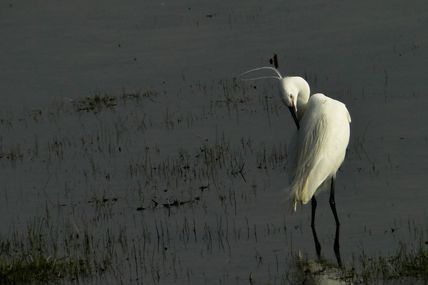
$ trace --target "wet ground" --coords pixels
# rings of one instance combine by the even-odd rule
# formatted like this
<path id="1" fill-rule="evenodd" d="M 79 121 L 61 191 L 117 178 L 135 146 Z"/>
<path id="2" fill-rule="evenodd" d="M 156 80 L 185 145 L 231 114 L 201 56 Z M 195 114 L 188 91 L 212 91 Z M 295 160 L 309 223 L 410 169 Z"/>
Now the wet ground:
<path id="1" fill-rule="evenodd" d="M 310 205 L 292 215 L 282 201 L 282 190 L 287 187 L 286 165 L 288 153 L 287 143 L 294 129 L 291 117 L 279 99 L 276 81 L 241 82 L 235 77 L 247 69 L 268 64 L 273 54 L 277 53 L 282 74 L 305 76 L 314 92 L 322 92 L 345 103 L 352 115 L 351 138 L 346 159 L 337 177 L 336 203 L 341 222 L 341 251 L 344 264 L 357 267 L 360 256 L 388 255 L 399 250 L 401 243 L 415 249 L 427 240 L 426 186 L 428 133 L 425 90 L 427 79 L 428 47 L 426 32 L 428 27 L 427 4 L 423 1 L 379 1 L 375 2 L 315 1 L 294 3 L 253 1 L 216 3 L 212 2 L 104 1 L 64 3 L 40 1 L 26 2 L 8 1 L 0 6 L 1 63 L 0 160 L 2 192 L 0 202 L 1 239 L 14 245 L 17 251 L 33 250 L 32 235 L 40 237 L 40 251 L 53 256 L 73 256 L 84 261 L 92 273 L 70 282 L 101 284 L 179 283 L 184 284 L 280 284 L 293 282 L 297 254 L 316 260 L 310 226 Z M 318 197 L 317 228 L 324 258 L 334 264 L 333 242 L 335 227 L 326 192 Z"/>

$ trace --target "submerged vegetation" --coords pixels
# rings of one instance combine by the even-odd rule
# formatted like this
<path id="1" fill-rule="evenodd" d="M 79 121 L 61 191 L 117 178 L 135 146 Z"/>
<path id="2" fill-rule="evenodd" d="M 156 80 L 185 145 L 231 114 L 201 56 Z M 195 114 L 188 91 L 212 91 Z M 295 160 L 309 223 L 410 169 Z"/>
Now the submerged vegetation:
<path id="1" fill-rule="evenodd" d="M 73 101 L 74 109 L 79 112 L 82 111 L 97 113 L 105 109 L 111 109 L 118 105 L 118 100 L 121 99 L 125 102 L 131 100 L 139 100 L 142 98 L 147 98 L 151 100 L 159 94 L 155 90 L 138 91 L 128 92 L 124 89 L 123 92 L 120 96 L 116 96 L 110 95 L 106 93 L 102 94 L 99 90 L 93 96 L 89 96 L 84 98 Z"/>
<path id="2" fill-rule="evenodd" d="M 86 232 L 81 236 L 77 233 L 70 233 L 63 242 L 67 249 L 60 249 L 58 244 L 49 240 L 39 225 L 37 227 L 31 226 L 24 235 L 16 234 L 10 239 L 2 236 L 0 262 L 0 283 L 5 284 L 31 284 L 35 282 L 46 283 L 50 282 L 57 283 L 62 279 L 74 282 L 80 280 L 90 280 L 95 277 L 99 278 L 106 274 L 112 274 L 118 270 L 117 266 L 121 261 L 114 251 L 116 247 L 133 251 L 137 248 L 135 243 L 129 249 L 126 241 L 125 232 L 121 232 L 117 240 L 113 238 L 104 249 L 105 253 L 98 254 L 94 252 L 94 239 Z M 401 243 L 399 250 L 394 254 L 387 256 L 369 257 L 363 254 L 359 256 L 352 262 L 340 267 L 326 260 L 316 260 L 305 259 L 300 256 L 295 259 L 295 268 L 284 269 L 282 273 L 281 284 L 334 284 L 368 284 L 387 283 L 396 280 L 406 280 L 412 283 L 418 280 L 428 282 L 428 250 L 421 247 L 410 249 L 405 245 Z M 190 235 L 197 239 L 198 234 L 194 224 L 186 223 L 182 231 L 189 231 L 185 243 L 189 242 Z M 181 203 L 175 200 L 171 203 L 161 205 L 170 211 L 170 207 L 177 207 L 195 201 L 185 201 Z M 155 266 L 150 270 L 156 270 L 152 280 L 157 283 L 162 280 L 159 269 Z M 144 257 L 140 256 L 141 244 L 137 247 L 139 252 L 134 252 L 136 259 L 132 262 L 144 262 Z M 157 238 L 164 239 L 164 226 L 160 226 Z M 205 232 L 202 238 L 214 239 L 213 232 Z M 165 254 L 170 250 L 170 245 L 164 244 L 161 251 Z M 140 266 L 140 270 L 146 271 L 146 264 L 137 264 L 136 270 Z M 151 238 L 147 236 L 139 242 L 145 243 Z M 263 263 L 263 258 L 259 255 L 258 262 Z M 155 207 L 161 204 L 155 202 Z M 179 273 L 175 272 L 177 278 Z"/>
<path id="3" fill-rule="evenodd" d="M 428 281 L 428 249 L 420 246 L 416 249 L 409 249 L 405 244 L 401 243 L 398 251 L 392 255 L 386 256 L 369 257 L 363 253 L 354 260 L 352 264 L 347 264 L 341 267 L 325 260 L 316 261 L 304 259 L 300 257 L 297 258 L 296 265 L 297 269 L 293 278 L 294 282 L 301 284 L 320 284 L 323 282 L 334 282 L 334 284 L 370 284 L 387 283 L 396 280 L 405 280 L 411 284 L 418 280 Z"/>
<path id="4" fill-rule="evenodd" d="M 379 278 L 383 280 L 390 280 L 406 278 L 413 278 L 428 281 L 428 248 L 421 246 L 416 249 L 409 249 L 407 245 L 401 243 L 398 252 L 388 257 L 380 256 L 374 258 L 362 255 L 359 262 L 361 263 L 361 272 L 359 275 L 364 282 L 369 283 L 378 280 Z"/>
<path id="5" fill-rule="evenodd" d="M 284 208 L 278 193 L 285 185 L 288 154 L 287 141 L 291 134 L 286 127 L 288 115 L 279 99 L 274 98 L 275 87 L 270 84 L 244 84 L 234 80 L 224 80 L 205 84 L 199 83 L 178 89 L 174 94 L 166 90 L 124 91 L 114 94 L 96 92 L 93 96 L 61 102 L 22 114 L 2 113 L 0 120 L 1 137 L 0 162 L 5 179 L 2 199 L 5 228 L 11 229 L 8 233 L 2 232 L 0 242 L 0 283 L 19 284 L 39 282 L 97 284 L 185 283 L 202 284 L 215 280 L 215 284 L 293 284 L 332 271 L 344 282 L 367 283 L 405 278 L 427 279 L 427 253 L 422 246 L 418 252 L 402 246 L 398 255 L 374 258 L 354 251 L 354 259 L 339 269 L 328 263 L 316 263 L 299 260 L 296 270 L 291 269 L 296 246 L 307 246 L 311 236 L 308 228 L 302 227 L 305 213 L 291 216 Z M 364 132 L 349 148 L 346 173 L 378 178 L 383 172 L 396 169 L 389 166 L 386 171 L 365 147 L 369 136 Z M 343 183 L 351 194 L 356 190 L 352 183 Z M 40 217 L 35 226 L 31 221 L 34 217 Z M 397 245 L 401 237 L 391 236 Z M 365 167 L 368 157 L 370 167 Z"/>
<path id="6" fill-rule="evenodd" d="M 37 256 L 28 256 L 13 260 L 0 260 L 0 280 L 1 284 L 21 284 L 39 282 L 43 283 L 50 282 L 56 282 L 61 279 L 65 278 L 71 280 L 75 280 L 87 276 L 89 273 L 87 266 L 82 259 L 75 260 L 71 258 L 53 258 L 50 256 L 45 256 L 39 255 Z"/>
<path id="7" fill-rule="evenodd" d="M 44 283 L 51 282 L 56 283 L 62 279 L 73 281 L 81 279 L 89 278 L 94 275 L 98 275 L 110 269 L 111 263 L 111 257 L 105 255 L 101 258 L 92 252 L 92 244 L 88 241 L 92 238 L 85 234 L 81 236 L 74 234 L 63 236 L 64 240 L 60 242 L 59 240 L 60 236 L 49 236 L 43 229 L 44 224 L 43 221 L 38 221 L 33 224 L 29 225 L 25 233 L 16 233 L 10 236 L 2 236 L 0 244 L 0 284 L 32 284 L 36 282 Z M 55 226 L 52 226 L 48 229 L 52 232 Z"/>

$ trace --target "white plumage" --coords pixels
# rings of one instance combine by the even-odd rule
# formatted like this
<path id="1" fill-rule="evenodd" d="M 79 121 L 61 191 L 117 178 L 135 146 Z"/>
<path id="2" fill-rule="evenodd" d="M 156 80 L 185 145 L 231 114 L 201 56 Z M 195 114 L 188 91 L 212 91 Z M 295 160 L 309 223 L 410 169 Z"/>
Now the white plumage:
<path id="1" fill-rule="evenodd" d="M 298 203 L 306 204 L 315 194 L 320 185 L 330 178 L 334 179 L 337 171 L 344 159 L 350 135 L 350 126 L 351 118 L 345 104 L 319 93 L 310 96 L 310 88 L 308 84 L 303 78 L 296 76 L 283 77 L 277 69 L 272 67 L 261 67 L 244 72 L 241 76 L 257 70 L 271 70 L 275 72 L 276 76 L 263 76 L 243 80 L 253 80 L 269 78 L 274 78 L 280 81 L 280 94 L 284 103 L 289 109 L 298 129 L 295 133 L 289 148 L 289 157 L 288 170 L 291 183 L 289 189 L 294 211 Z M 334 182 L 332 179 L 331 198 L 330 204 L 334 207 Z M 339 222 L 335 214 L 336 222 Z"/>
<path id="2" fill-rule="evenodd" d="M 294 210 L 298 202 L 305 204 L 310 200 L 323 182 L 332 177 L 334 178 L 338 169 L 343 162 L 346 152 L 346 148 L 349 142 L 350 132 L 349 124 L 351 120 L 349 113 L 344 104 L 319 93 L 311 96 L 306 105 L 304 114 L 299 121 L 300 129 L 296 131 L 290 145 L 290 152 L 289 175 L 291 179 L 290 192 Z"/>
<path id="3" fill-rule="evenodd" d="M 338 101 L 319 93 L 310 96 L 310 89 L 308 84 L 303 78 L 295 76 L 289 77 L 283 77 L 277 69 L 272 67 L 261 67 L 244 72 L 241 76 L 254 71 L 263 70 L 272 70 L 277 74 L 273 76 L 264 76 L 242 80 L 254 80 L 268 78 L 274 78 L 280 81 L 280 92 L 282 100 L 289 109 L 294 120 L 297 128 L 291 141 L 289 149 L 288 173 L 290 178 L 289 193 L 294 211 L 298 203 L 305 204 L 311 200 L 312 209 L 311 226 L 317 254 L 320 258 L 321 248 L 315 229 L 315 215 L 317 204 L 315 193 L 325 181 L 331 181 L 329 203 L 336 222 L 336 232 L 334 244 L 334 250 L 339 266 L 341 266 L 339 239 L 340 222 L 336 211 L 334 195 L 335 189 L 335 179 L 336 173 L 345 158 L 346 149 L 349 142 L 351 117 L 345 105 Z"/>

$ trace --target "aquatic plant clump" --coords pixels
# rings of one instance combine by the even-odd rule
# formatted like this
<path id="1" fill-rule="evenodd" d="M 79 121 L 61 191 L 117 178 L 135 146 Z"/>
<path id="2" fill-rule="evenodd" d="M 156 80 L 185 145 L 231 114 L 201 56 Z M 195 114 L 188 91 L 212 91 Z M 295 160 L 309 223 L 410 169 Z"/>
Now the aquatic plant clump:
<path id="1" fill-rule="evenodd" d="M 362 256 L 360 261 L 362 267 L 360 276 L 363 280 L 368 282 L 379 279 L 388 280 L 407 278 L 413 278 L 425 280 L 428 280 L 428 250 L 421 247 L 415 250 L 407 249 L 405 244 L 401 243 L 398 252 L 392 256 L 386 257 L 370 258 L 366 256 Z"/>
<path id="2" fill-rule="evenodd" d="M 305 259 L 299 256 L 296 261 L 296 266 L 297 270 L 294 273 L 294 280 L 299 284 L 307 284 L 306 282 L 317 284 L 322 284 L 319 282 L 334 282 L 334 284 L 376 284 L 379 282 L 389 282 L 394 280 L 405 281 L 415 281 L 419 280 L 428 281 L 428 250 L 420 247 L 416 250 L 407 249 L 406 245 L 402 243 L 398 251 L 394 254 L 388 256 L 368 257 L 363 252 L 356 261 L 351 265 L 338 266 L 323 260 L 318 261 Z"/>
<path id="3" fill-rule="evenodd" d="M 89 268 L 84 260 L 70 257 L 57 258 L 49 256 L 39 255 L 35 256 L 30 255 L 24 256 L 14 259 L 0 259 L 0 284 L 17 284 L 33 282 L 40 282 L 57 281 L 60 279 L 66 278 L 70 280 L 75 280 L 81 277 L 89 274 Z"/>
<path id="4" fill-rule="evenodd" d="M 78 111 L 97 112 L 104 108 L 110 108 L 115 107 L 117 103 L 116 104 L 117 99 L 115 97 L 107 95 L 108 94 L 103 95 L 97 94 L 95 96 L 89 97 L 84 98 L 74 102 L 75 109 Z"/>
<path id="5" fill-rule="evenodd" d="M 154 97 L 158 96 L 158 92 L 154 90 L 150 90 L 140 91 L 141 90 L 133 91 L 129 91 L 123 90 L 121 95 L 111 95 L 106 93 L 102 94 L 98 91 L 92 96 L 90 96 L 73 101 L 73 105 L 76 111 L 79 112 L 84 111 L 88 112 L 97 113 L 105 109 L 112 109 L 118 105 L 118 99 L 122 99 L 122 101 L 126 103 L 127 101 L 134 100 L 139 100 L 142 98 L 146 98 L 152 101 Z"/>

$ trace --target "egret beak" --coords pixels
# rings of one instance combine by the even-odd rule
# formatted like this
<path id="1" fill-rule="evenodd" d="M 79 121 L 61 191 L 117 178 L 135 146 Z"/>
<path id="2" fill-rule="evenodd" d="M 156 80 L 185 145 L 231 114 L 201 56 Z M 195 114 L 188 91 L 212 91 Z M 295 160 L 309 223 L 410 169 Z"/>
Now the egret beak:
<path id="1" fill-rule="evenodd" d="M 300 127 L 296 112 L 295 113 L 295 109 L 292 105 L 291 107 L 289 107 L 290 112 L 293 118 L 295 123 L 298 130 L 300 129 Z"/>

